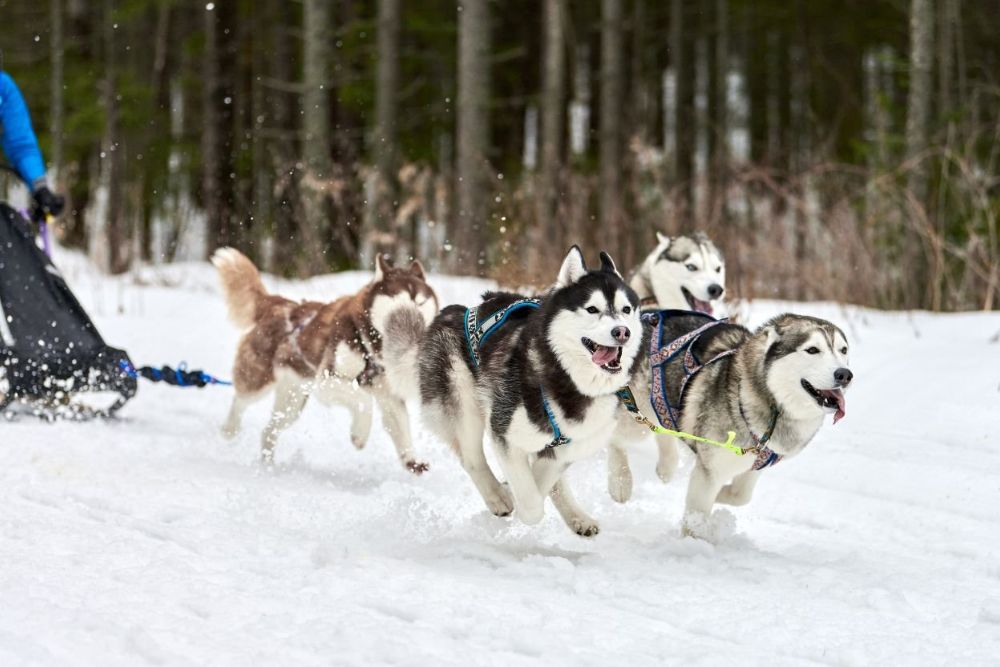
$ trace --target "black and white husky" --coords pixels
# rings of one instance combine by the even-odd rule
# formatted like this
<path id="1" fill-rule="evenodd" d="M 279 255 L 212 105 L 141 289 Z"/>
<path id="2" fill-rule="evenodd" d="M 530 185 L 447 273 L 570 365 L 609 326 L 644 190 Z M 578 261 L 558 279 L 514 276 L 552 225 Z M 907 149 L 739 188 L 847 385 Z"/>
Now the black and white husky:
<path id="1" fill-rule="evenodd" d="M 660 310 L 669 309 L 698 311 L 711 315 L 715 312 L 724 293 L 726 271 L 724 258 L 716 246 L 702 233 L 672 237 L 657 232 L 657 245 L 633 274 L 630 284 L 640 297 L 643 310 Z M 626 449 L 650 436 L 650 430 L 638 424 L 623 410 L 608 455 L 608 488 L 613 500 L 625 503 L 631 496 L 633 482 Z M 656 436 L 659 458 L 656 469 L 658 475 L 665 483 L 671 480 L 678 466 L 677 442 L 669 436 Z M 644 350 L 631 384 L 638 405 L 643 414 L 655 419 L 649 400 L 649 381 L 650 367 Z"/>
<path id="2" fill-rule="evenodd" d="M 487 293 L 478 307 L 448 306 L 425 331 L 414 308 L 401 308 L 388 316 L 385 355 L 390 382 L 421 399 L 425 424 L 453 449 L 492 513 L 500 517 L 514 512 L 528 525 L 541 521 L 545 495 L 549 495 L 568 526 L 582 536 L 596 535 L 599 525 L 577 505 L 562 475 L 569 465 L 607 447 L 621 411 L 615 392 L 631 377 L 643 341 L 638 296 L 621 277 L 608 254 L 602 253 L 600 270 L 587 271 L 581 251 L 575 245 L 565 258 L 554 287 L 538 300 L 508 293 Z M 510 491 L 496 479 L 484 455 L 483 436 L 488 431 Z"/>

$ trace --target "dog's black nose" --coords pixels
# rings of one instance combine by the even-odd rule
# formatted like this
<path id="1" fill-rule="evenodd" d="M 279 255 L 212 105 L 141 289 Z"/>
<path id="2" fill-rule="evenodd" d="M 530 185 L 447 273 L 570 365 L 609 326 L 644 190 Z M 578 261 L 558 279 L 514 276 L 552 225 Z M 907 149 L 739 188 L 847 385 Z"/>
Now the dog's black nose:
<path id="1" fill-rule="evenodd" d="M 630 337 L 630 331 L 627 327 L 621 326 L 617 326 L 612 329 L 611 333 L 613 338 L 618 342 L 623 343 L 627 341 Z"/>
<path id="2" fill-rule="evenodd" d="M 708 292 L 710 299 L 717 299 L 723 295 L 724 289 L 721 285 L 713 284 L 708 287 Z"/>
<path id="3" fill-rule="evenodd" d="M 834 379 L 838 386 L 847 386 L 852 380 L 853 374 L 848 368 L 839 368 L 834 371 Z"/>

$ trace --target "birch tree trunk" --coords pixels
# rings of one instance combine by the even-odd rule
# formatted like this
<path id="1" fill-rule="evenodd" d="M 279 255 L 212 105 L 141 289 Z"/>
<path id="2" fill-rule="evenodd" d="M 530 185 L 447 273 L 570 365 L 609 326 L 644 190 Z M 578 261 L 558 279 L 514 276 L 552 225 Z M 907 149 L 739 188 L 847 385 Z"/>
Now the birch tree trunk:
<path id="1" fill-rule="evenodd" d="M 623 0 L 602 0 L 602 10 L 600 84 L 600 95 L 599 190 L 600 218 L 603 235 L 607 240 L 607 248 L 615 257 L 619 257 L 622 245 L 622 187 L 621 183 L 622 157 L 622 109 L 624 69 L 622 30 Z"/>
<path id="2" fill-rule="evenodd" d="M 305 169 L 301 183 L 304 214 L 301 237 L 304 253 L 303 270 L 308 273 L 322 272 L 326 267 L 325 252 L 328 236 L 327 201 L 330 180 L 332 175 L 329 84 L 330 70 L 330 40 L 328 30 L 331 19 L 331 0 L 305 0 L 303 15 L 304 45 L 304 92 L 302 101 L 303 159 Z"/>
<path id="3" fill-rule="evenodd" d="M 457 181 L 456 185 L 458 204 L 454 233 L 456 268 L 463 273 L 479 275 L 484 271 L 488 219 L 489 166 L 487 153 L 490 139 L 490 124 L 489 105 L 491 92 L 490 51 L 491 32 L 488 0 L 464 0 L 460 6 L 459 25 L 457 134 Z"/>
<path id="4" fill-rule="evenodd" d="M 368 243 L 373 251 L 365 254 L 383 253 L 396 254 L 399 244 L 398 231 L 395 225 L 395 213 L 399 190 L 397 156 L 398 132 L 398 98 L 400 65 L 399 60 L 401 11 L 400 0 L 378 0 L 376 99 L 376 123 L 372 138 L 372 149 L 376 156 L 375 211 L 374 219 L 375 229 L 369 231 Z"/>

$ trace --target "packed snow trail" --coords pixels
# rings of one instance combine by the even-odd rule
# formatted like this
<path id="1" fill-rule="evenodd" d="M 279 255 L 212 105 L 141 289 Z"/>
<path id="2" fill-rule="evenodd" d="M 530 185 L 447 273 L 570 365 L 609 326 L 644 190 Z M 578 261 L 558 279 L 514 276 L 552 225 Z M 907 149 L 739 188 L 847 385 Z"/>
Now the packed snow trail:
<path id="1" fill-rule="evenodd" d="M 579 501 L 601 522 L 601 534 L 589 541 L 570 534 L 551 506 L 536 528 L 490 516 L 453 454 L 424 431 L 414 413 L 416 451 L 432 468 L 419 479 L 403 470 L 377 420 L 368 447 L 359 453 L 349 444 L 346 413 L 310 403 L 302 419 L 280 438 L 275 474 L 258 468 L 258 438 L 270 405 L 249 411 L 243 433 L 230 444 L 217 435 L 231 396 L 229 388 L 179 389 L 145 383 L 117 422 L 47 424 L 27 417 L 0 424 L 5 463 L 0 472 L 0 665 L 270 664 L 295 665 L 828 664 L 996 664 L 1000 639 L 1000 344 L 988 340 L 1000 327 L 1000 314 L 934 315 L 878 312 L 830 305 L 756 302 L 749 311 L 753 325 L 782 310 L 827 317 L 845 328 L 856 382 L 847 395 L 847 418 L 834 428 L 828 422 L 803 454 L 766 472 L 750 505 L 717 514 L 718 545 L 678 536 L 690 456 L 669 486 L 656 479 L 653 443 L 631 453 L 636 488 L 630 504 L 618 506 L 607 496 L 604 458 L 580 464 L 570 472 Z M 56 260 L 108 341 L 129 351 L 136 363 L 188 363 L 226 377 L 237 340 L 208 265 L 176 266 L 119 279 L 97 278 L 77 256 L 63 253 Z M 295 283 L 267 281 L 290 296 L 330 299 L 360 287 L 368 275 L 352 273 Z M 485 282 L 433 276 L 442 304 L 475 301 Z"/>

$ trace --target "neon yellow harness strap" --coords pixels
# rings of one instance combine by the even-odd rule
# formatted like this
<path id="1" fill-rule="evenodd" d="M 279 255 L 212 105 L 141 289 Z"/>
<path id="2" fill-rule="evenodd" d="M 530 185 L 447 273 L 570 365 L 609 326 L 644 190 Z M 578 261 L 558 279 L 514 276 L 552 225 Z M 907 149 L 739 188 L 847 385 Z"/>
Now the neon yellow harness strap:
<path id="1" fill-rule="evenodd" d="M 732 431 L 727 431 L 727 440 L 722 442 L 683 432 L 666 428 L 653 422 L 647 418 L 639 411 L 630 388 L 626 387 L 618 393 L 619 398 L 624 406 L 631 414 L 636 422 L 644 426 L 653 432 L 659 434 L 669 435 L 674 437 L 724 448 L 741 456 L 756 450 L 752 448 L 743 448 L 735 444 L 736 433 Z"/>

